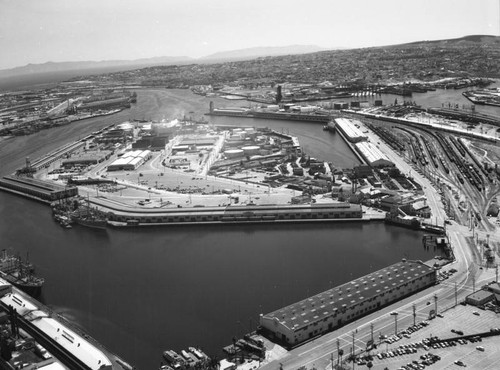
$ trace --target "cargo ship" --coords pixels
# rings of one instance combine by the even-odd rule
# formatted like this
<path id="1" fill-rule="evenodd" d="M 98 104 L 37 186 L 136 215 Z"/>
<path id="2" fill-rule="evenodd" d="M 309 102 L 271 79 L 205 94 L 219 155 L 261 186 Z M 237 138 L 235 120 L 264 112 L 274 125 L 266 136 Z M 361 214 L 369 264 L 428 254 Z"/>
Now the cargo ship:
<path id="1" fill-rule="evenodd" d="M 8 254 L 6 249 L 3 249 L 0 258 L 0 277 L 6 280 L 13 285 L 34 297 L 40 296 L 42 286 L 44 282 L 44 279 L 34 275 L 34 266 L 27 260 L 23 262 L 20 256 L 13 256 Z"/>
<path id="2" fill-rule="evenodd" d="M 71 219 L 72 219 L 72 221 L 79 225 L 87 227 L 101 229 L 105 229 L 107 226 L 107 220 L 104 218 L 89 216 L 83 216 L 73 215 Z"/>
<path id="3" fill-rule="evenodd" d="M 80 207 L 75 211 L 71 215 L 71 220 L 77 224 L 82 226 L 101 229 L 105 229 L 107 225 L 107 220 L 106 215 L 102 212 L 96 209 L 91 208 L 89 199 L 87 197 L 86 206 Z"/>

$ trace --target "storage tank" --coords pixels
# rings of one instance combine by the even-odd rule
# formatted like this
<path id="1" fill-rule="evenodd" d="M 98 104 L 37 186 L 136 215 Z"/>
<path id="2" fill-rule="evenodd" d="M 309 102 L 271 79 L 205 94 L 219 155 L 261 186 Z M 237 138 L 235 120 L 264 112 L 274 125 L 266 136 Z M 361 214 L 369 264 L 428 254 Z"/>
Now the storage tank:
<path id="1" fill-rule="evenodd" d="M 224 156 L 225 154 L 226 158 L 236 158 L 241 157 L 244 155 L 244 151 L 241 149 L 232 149 L 224 151 Z"/>
<path id="2" fill-rule="evenodd" d="M 300 107 L 300 112 L 303 113 L 311 113 L 317 110 L 317 107 L 313 106 L 304 106 Z"/>
<path id="3" fill-rule="evenodd" d="M 259 146 L 244 146 L 246 147 L 242 147 L 242 149 L 244 153 L 244 155 L 255 155 L 259 154 L 260 148 Z"/>

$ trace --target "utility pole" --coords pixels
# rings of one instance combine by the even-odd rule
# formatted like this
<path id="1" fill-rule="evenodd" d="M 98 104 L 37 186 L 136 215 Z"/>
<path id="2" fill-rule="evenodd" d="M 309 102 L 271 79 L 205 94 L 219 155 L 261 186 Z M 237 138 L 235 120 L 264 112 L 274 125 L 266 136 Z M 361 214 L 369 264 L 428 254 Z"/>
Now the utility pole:
<path id="1" fill-rule="evenodd" d="M 353 330 L 352 335 L 352 356 L 353 366 L 353 370 L 354 370 L 355 366 L 355 349 L 354 345 L 355 341 L 355 333 Z"/>
<path id="2" fill-rule="evenodd" d="M 458 303 L 457 294 L 457 284 L 455 281 L 455 305 L 456 307 Z"/>
<path id="3" fill-rule="evenodd" d="M 438 313 L 437 303 L 438 299 L 437 295 L 434 295 L 435 307 L 435 315 L 439 314 Z"/>
<path id="4" fill-rule="evenodd" d="M 372 323 L 370 324 L 371 334 L 371 339 L 372 343 L 374 343 L 374 339 L 373 334 L 374 324 Z"/>
<path id="5" fill-rule="evenodd" d="M 339 347 L 340 343 L 338 338 L 336 342 L 337 346 L 337 368 L 340 364 L 340 345 Z"/>
<path id="6" fill-rule="evenodd" d="M 413 324 L 415 327 L 416 323 L 416 305 L 414 304 L 412 305 L 413 313 L 413 320 L 414 324 Z"/>

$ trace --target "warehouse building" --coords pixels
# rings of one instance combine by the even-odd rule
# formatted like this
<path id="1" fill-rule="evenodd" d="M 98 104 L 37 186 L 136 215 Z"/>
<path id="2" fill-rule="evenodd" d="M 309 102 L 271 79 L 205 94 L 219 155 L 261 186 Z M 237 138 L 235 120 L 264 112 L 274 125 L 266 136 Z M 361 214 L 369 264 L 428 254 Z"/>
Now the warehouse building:
<path id="1" fill-rule="evenodd" d="M 52 182 L 26 177 L 5 176 L 0 181 L 0 188 L 7 190 L 11 190 L 14 192 L 28 195 L 49 202 L 74 196 L 78 195 L 78 190 L 76 187 L 63 185 Z"/>
<path id="2" fill-rule="evenodd" d="M 78 155 L 62 161 L 62 166 L 66 168 L 70 168 L 76 166 L 87 166 L 100 163 L 107 159 L 111 156 L 112 152 L 110 151 L 103 150 L 99 151 L 92 152 L 88 151 L 83 154 Z"/>
<path id="3" fill-rule="evenodd" d="M 492 292 L 487 290 L 480 290 L 475 292 L 474 292 L 466 297 L 466 303 L 476 306 L 481 306 L 487 303 L 495 300 L 495 293 Z"/>
<path id="4" fill-rule="evenodd" d="M 147 150 L 141 151 L 143 150 L 137 150 L 133 151 L 124 153 L 124 155 L 117 159 L 113 162 L 107 167 L 107 171 L 133 170 L 135 170 L 151 158 L 151 151 Z"/>
<path id="5" fill-rule="evenodd" d="M 260 325 L 264 334 L 286 346 L 293 347 L 310 339 L 338 328 L 359 318 L 435 284 L 436 280 L 436 273 L 434 269 L 420 261 L 403 261 L 321 293 L 270 313 L 260 316 Z"/>
<path id="6" fill-rule="evenodd" d="M 369 165 L 373 167 L 381 167 L 394 166 L 394 163 L 390 161 L 386 155 L 378 148 L 370 142 L 359 142 L 354 145 L 358 152 Z"/>
<path id="7" fill-rule="evenodd" d="M 345 118 L 335 118 L 335 125 L 336 129 L 340 131 L 349 141 L 354 143 L 367 140 L 367 136 L 363 134 L 363 132 L 359 129 L 360 125 L 359 121 L 352 120 Z"/>

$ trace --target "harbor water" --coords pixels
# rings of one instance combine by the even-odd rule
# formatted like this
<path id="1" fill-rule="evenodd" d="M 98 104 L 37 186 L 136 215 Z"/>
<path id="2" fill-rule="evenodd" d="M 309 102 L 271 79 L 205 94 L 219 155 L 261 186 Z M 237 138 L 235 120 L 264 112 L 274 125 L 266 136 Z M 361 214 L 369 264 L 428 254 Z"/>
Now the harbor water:
<path id="1" fill-rule="evenodd" d="M 29 255 L 39 274 L 45 278 L 42 299 L 45 304 L 83 328 L 106 346 L 140 369 L 158 368 L 162 351 L 168 349 L 180 350 L 189 346 L 198 346 L 211 355 L 220 355 L 221 348 L 231 343 L 234 336 L 238 337 L 256 328 L 259 313 L 265 313 L 406 258 L 427 260 L 440 252 L 423 248 L 421 233 L 381 223 L 343 223 L 335 224 L 190 226 L 125 230 L 117 229 L 97 230 L 79 227 L 67 231 L 53 221 L 48 207 L 23 198 L 0 192 L 0 232 L 2 248 Z M 199 120 L 207 110 L 210 99 L 194 95 L 186 90 L 138 90 L 138 103 L 130 109 L 111 116 L 86 120 L 23 137 L 11 138 L 0 142 L 1 176 L 9 173 L 23 164 L 26 157 L 36 158 L 66 143 L 112 123 L 120 123 L 128 119 L 169 119 L 186 115 Z M 332 162 L 339 167 L 351 167 L 358 162 L 339 136 L 322 130 L 322 125 L 317 123 L 254 120 L 224 117 L 209 117 L 212 123 L 241 126 L 265 126 L 297 136 L 306 152 L 312 156 Z M 216 105 L 230 105 L 218 98 Z"/>

